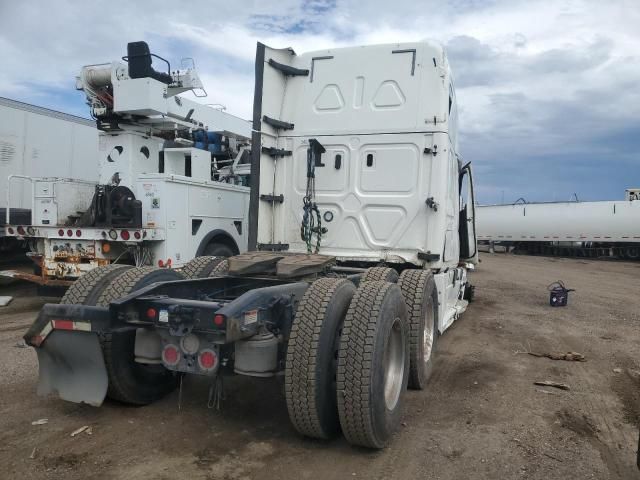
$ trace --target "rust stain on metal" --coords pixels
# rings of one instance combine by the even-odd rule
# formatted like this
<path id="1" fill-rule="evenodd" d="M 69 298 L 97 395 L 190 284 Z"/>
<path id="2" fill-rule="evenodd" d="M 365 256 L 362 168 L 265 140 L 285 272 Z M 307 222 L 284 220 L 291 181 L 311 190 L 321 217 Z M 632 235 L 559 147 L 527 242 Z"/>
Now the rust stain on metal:
<path id="1" fill-rule="evenodd" d="M 16 272 L 11 276 L 14 278 L 31 282 L 36 283 L 40 285 L 53 286 L 70 286 L 74 282 L 71 280 L 62 280 L 54 278 L 48 278 L 41 276 L 33 274 L 22 272 Z"/>

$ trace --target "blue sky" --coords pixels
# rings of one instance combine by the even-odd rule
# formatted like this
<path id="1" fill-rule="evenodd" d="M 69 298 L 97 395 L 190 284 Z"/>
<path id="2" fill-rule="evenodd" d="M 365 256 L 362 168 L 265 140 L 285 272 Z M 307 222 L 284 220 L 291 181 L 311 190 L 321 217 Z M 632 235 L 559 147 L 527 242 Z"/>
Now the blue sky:
<path id="1" fill-rule="evenodd" d="M 447 47 L 456 80 L 461 122 L 460 151 L 475 167 L 478 199 L 482 203 L 511 202 L 522 196 L 528 200 L 564 200 L 576 193 L 581 200 L 620 199 L 625 188 L 640 186 L 640 38 L 640 3 L 636 0 L 605 2 L 586 0 L 541 1 L 473 0 L 428 1 L 402 0 L 341 1 L 335 0 L 192 1 L 183 9 L 165 2 L 112 0 L 106 4 L 74 0 L 0 2 L 0 56 L 4 62 L 0 74 L 0 95 L 87 117 L 83 94 L 74 90 L 74 78 L 82 65 L 115 60 L 124 55 L 127 41 L 147 40 L 154 51 L 177 63 L 181 57 L 194 57 L 209 96 L 205 102 L 225 104 L 228 112 L 250 119 L 253 93 L 253 58 L 256 40 L 275 47 L 292 47 L 298 52 L 338 46 L 436 39 Z"/>

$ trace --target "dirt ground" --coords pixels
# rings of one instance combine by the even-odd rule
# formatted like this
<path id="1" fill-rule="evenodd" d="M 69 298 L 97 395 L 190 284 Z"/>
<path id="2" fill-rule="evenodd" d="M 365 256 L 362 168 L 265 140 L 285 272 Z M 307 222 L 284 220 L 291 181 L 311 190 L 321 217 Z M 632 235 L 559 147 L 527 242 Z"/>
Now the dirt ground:
<path id="1" fill-rule="evenodd" d="M 226 398 L 221 411 L 207 408 L 208 384 L 200 378 L 185 379 L 180 412 L 177 392 L 150 407 L 134 408 L 108 402 L 100 409 L 36 397 L 37 363 L 33 349 L 19 347 L 21 336 L 43 302 L 56 300 L 37 297 L 30 286 L 0 287 L 0 293 L 17 295 L 13 303 L 0 311 L 0 478 L 123 479 L 316 479 L 364 478 L 369 479 L 636 479 L 635 457 L 640 411 L 640 264 L 486 254 L 471 279 L 476 286 L 476 299 L 464 316 L 439 339 L 434 375 L 427 391 L 407 393 L 407 406 L 401 429 L 387 449 L 376 452 L 353 448 L 341 438 L 328 442 L 312 441 L 298 436 L 288 421 L 281 381 L 235 378 L 226 383 Z M 559 278 L 575 290 L 567 308 L 549 308 L 546 286 Z M 574 351 L 585 355 L 587 362 L 571 362 L 531 356 L 525 352 L 545 353 Z M 569 391 L 533 385 L 541 379 L 569 384 Z M 71 432 L 85 425 L 91 426 L 92 435 L 85 432 L 71 437 Z M 33 420 L 48 418 L 47 424 L 32 425 Z"/>

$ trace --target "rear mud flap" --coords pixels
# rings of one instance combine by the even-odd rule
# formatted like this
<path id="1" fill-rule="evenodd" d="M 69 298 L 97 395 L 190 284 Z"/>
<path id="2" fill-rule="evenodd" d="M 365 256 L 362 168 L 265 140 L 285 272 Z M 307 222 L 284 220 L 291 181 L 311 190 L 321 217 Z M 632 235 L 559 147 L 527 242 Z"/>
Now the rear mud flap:
<path id="1" fill-rule="evenodd" d="M 35 349 L 38 355 L 39 369 L 38 395 L 44 396 L 55 393 L 63 400 L 78 403 L 85 403 L 95 406 L 100 406 L 106 395 L 108 384 L 108 378 L 101 347 L 97 334 L 89 332 L 55 330 L 48 335 L 46 341 L 39 347 Z"/>

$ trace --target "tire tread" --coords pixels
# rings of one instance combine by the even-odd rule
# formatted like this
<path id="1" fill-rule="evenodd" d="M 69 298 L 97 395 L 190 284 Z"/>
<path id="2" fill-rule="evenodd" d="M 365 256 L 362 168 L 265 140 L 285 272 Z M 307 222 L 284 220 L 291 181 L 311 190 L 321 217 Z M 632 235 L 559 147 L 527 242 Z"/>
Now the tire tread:
<path id="1" fill-rule="evenodd" d="M 209 256 L 200 256 L 202 257 L 197 257 L 191 260 L 182 267 L 181 272 L 186 278 L 191 279 L 204 278 L 208 277 L 213 269 L 225 259 L 223 257 Z"/>
<path id="2" fill-rule="evenodd" d="M 337 400 L 341 427 L 346 438 L 351 444 L 374 448 L 382 447 L 374 435 L 371 413 L 373 407 L 369 392 L 373 360 L 372 353 L 375 343 L 378 317 L 387 292 L 394 284 L 381 281 L 369 281 L 361 283 L 353 298 L 345 319 L 340 345 L 337 378 Z"/>
<path id="3" fill-rule="evenodd" d="M 420 359 L 420 350 L 421 334 L 423 330 L 422 323 L 422 317 L 424 313 L 422 310 L 423 302 L 423 298 L 428 279 L 432 275 L 428 270 L 408 269 L 403 271 L 399 278 L 398 284 L 403 294 L 407 307 L 410 333 L 409 338 L 410 370 L 409 368 L 409 388 L 416 389 L 421 389 L 425 387 L 421 383 L 420 376 L 417 363 Z"/>
<path id="4" fill-rule="evenodd" d="M 319 342 L 325 315 L 334 294 L 342 285 L 350 283 L 347 279 L 323 278 L 314 282 L 306 291 L 297 309 L 291 332 L 287 349 L 285 375 L 285 395 L 290 418 L 297 431 L 306 436 L 325 439 L 331 437 L 318 415 L 317 394 L 317 367 Z"/>
<path id="5" fill-rule="evenodd" d="M 211 271 L 208 276 L 211 277 L 225 276 L 229 269 L 229 262 L 227 258 L 225 258 L 215 266 L 214 267 Z"/>
<path id="6" fill-rule="evenodd" d="M 99 267 L 98 267 L 84 274 L 71 285 L 60 300 L 60 304 L 84 304 L 92 293 L 95 288 L 99 288 L 99 284 L 121 270 L 123 271 L 133 267 L 123 264 L 113 264 Z"/>
<path id="7" fill-rule="evenodd" d="M 377 281 L 383 281 L 393 283 L 397 283 L 399 277 L 397 272 L 395 269 L 388 267 L 372 267 L 368 268 L 361 278 L 360 282 Z"/>
<path id="8" fill-rule="evenodd" d="M 107 396 L 115 400 L 134 405 L 143 405 L 147 403 L 129 394 L 127 388 L 121 384 L 120 378 L 114 370 L 113 366 L 116 362 L 114 357 L 119 354 L 114 349 L 114 333 L 104 333 L 101 338 L 101 344 L 103 351 L 109 382 Z M 157 267 L 137 267 L 126 271 L 112 280 L 110 284 L 104 289 L 98 300 L 97 305 L 102 306 L 106 306 L 112 301 L 122 297 L 134 291 L 136 284 L 146 276 L 154 271 L 159 270 Z"/>

